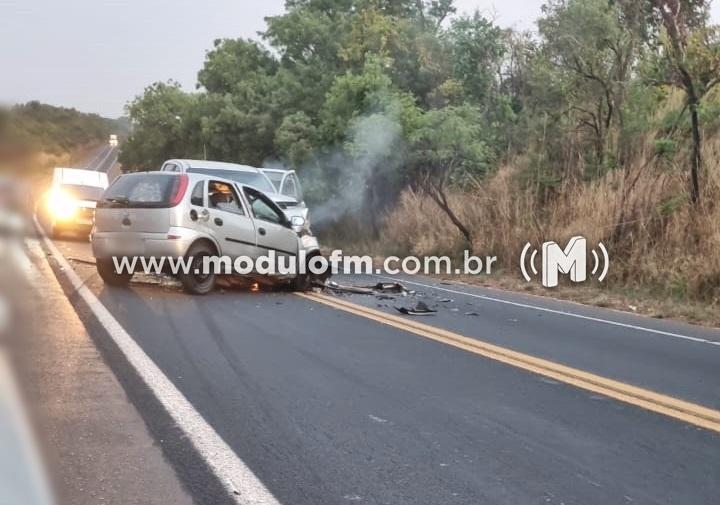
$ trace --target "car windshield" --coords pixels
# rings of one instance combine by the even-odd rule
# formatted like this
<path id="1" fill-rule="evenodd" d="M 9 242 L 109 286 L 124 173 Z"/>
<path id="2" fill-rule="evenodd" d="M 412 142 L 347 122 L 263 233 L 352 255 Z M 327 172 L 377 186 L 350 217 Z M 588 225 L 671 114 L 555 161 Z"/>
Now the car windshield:
<path id="1" fill-rule="evenodd" d="M 99 187 L 82 185 L 65 184 L 60 186 L 63 193 L 74 199 L 90 201 L 99 201 L 103 195 L 104 189 Z"/>
<path id="2" fill-rule="evenodd" d="M 283 177 L 283 173 L 281 172 L 277 172 L 268 171 L 264 172 L 268 179 L 272 182 L 276 189 L 276 191 L 280 191 L 280 189 Z"/>
<path id="3" fill-rule="evenodd" d="M 189 168 L 187 173 L 193 173 L 218 177 L 234 181 L 246 185 L 252 186 L 261 191 L 267 193 L 276 193 L 277 191 L 270 183 L 266 177 L 259 173 L 246 171 L 199 168 Z"/>

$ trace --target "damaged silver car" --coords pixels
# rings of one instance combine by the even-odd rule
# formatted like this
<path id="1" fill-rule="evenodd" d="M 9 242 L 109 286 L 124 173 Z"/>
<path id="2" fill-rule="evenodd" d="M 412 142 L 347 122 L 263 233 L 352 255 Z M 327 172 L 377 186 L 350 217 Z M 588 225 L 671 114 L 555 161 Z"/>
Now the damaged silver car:
<path id="1" fill-rule="evenodd" d="M 91 241 L 98 271 L 103 280 L 110 285 L 127 285 L 132 277 L 132 273 L 117 270 L 116 257 L 146 258 L 187 258 L 193 260 L 193 267 L 186 273 L 176 274 L 187 292 L 195 294 L 208 294 L 215 286 L 217 274 L 198 268 L 205 257 L 227 257 L 233 260 L 240 257 L 257 259 L 273 251 L 278 257 L 287 256 L 298 258 L 303 250 L 308 260 L 320 254 L 317 238 L 308 233 L 298 233 L 292 228 L 303 228 L 304 220 L 299 216 L 289 217 L 266 195 L 254 187 L 218 177 L 189 173 L 146 172 L 122 175 L 107 190 L 98 204 Z M 297 275 L 286 280 L 296 288 L 305 288 L 310 282 L 308 275 Z M 256 278 L 254 271 L 247 277 Z"/>

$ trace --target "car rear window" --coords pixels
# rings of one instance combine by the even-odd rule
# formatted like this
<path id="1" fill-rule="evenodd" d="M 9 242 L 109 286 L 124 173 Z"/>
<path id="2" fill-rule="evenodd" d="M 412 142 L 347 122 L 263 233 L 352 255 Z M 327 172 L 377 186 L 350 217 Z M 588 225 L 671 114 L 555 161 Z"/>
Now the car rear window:
<path id="1" fill-rule="evenodd" d="M 227 179 L 246 185 L 252 186 L 265 193 L 276 193 L 276 190 L 265 176 L 256 172 L 233 170 L 212 169 L 194 167 L 187 169 L 188 173 L 193 173 L 207 175 Z"/>
<path id="2" fill-rule="evenodd" d="M 171 206 L 171 201 L 180 183 L 180 175 L 167 173 L 142 173 L 140 174 L 128 174 L 119 178 L 106 190 L 100 203 L 100 207 L 156 208 L 165 208 Z"/>

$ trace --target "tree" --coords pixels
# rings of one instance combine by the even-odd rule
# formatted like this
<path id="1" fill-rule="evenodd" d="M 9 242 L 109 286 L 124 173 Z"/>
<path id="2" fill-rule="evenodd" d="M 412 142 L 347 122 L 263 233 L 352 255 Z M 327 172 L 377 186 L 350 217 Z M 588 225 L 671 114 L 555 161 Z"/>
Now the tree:
<path id="1" fill-rule="evenodd" d="M 660 19 L 661 25 L 659 40 L 664 50 L 659 56 L 656 69 L 660 82 L 668 83 L 679 87 L 685 92 L 687 107 L 690 114 L 692 134 L 692 158 L 690 166 L 690 191 L 691 201 L 697 205 L 701 199 L 700 176 L 703 164 L 702 153 L 702 135 L 700 121 L 699 108 L 703 99 L 720 81 L 720 32 L 717 27 L 707 26 L 708 8 L 709 2 L 697 0 L 652 0 L 655 11 Z"/>
<path id="2" fill-rule="evenodd" d="M 506 50 L 503 40 L 503 33 L 501 29 L 483 17 L 476 11 L 472 17 L 463 17 L 453 20 L 450 28 L 444 36 L 448 44 L 454 78 L 463 84 L 467 97 L 478 103 L 487 103 L 490 97 L 498 91 L 501 63 Z"/>
<path id="3" fill-rule="evenodd" d="M 204 65 L 198 74 L 198 87 L 202 86 L 210 93 L 224 94 L 237 92 L 239 86 L 247 85 L 256 86 L 267 86 L 267 80 L 277 72 L 278 63 L 269 52 L 255 41 L 242 39 L 219 39 L 214 41 L 214 48 L 207 53 Z"/>
<path id="4" fill-rule="evenodd" d="M 422 115 L 415 130 L 409 136 L 411 157 L 410 170 L 410 178 L 418 188 L 432 198 L 463 236 L 469 248 L 473 248 L 473 238 L 471 230 L 461 219 L 456 210 L 452 208 L 448 196 L 448 189 L 452 186 L 463 186 L 471 178 L 481 178 L 490 170 L 493 160 L 493 152 L 482 142 L 483 116 L 481 111 L 471 106 L 451 107 L 429 111 Z"/>
<path id="5" fill-rule="evenodd" d="M 552 114 L 566 117 L 577 131 L 587 135 L 593 147 L 593 159 L 595 167 L 600 170 L 604 169 L 613 126 L 622 124 L 622 108 L 627 93 L 626 84 L 636 62 L 639 33 L 636 26 L 629 24 L 636 19 L 625 15 L 620 2 L 610 2 L 606 0 L 551 0 L 543 8 L 543 16 L 538 23 L 543 40 L 535 63 L 536 83 L 532 93 L 540 100 L 549 99 L 544 105 Z"/>
<path id="6" fill-rule="evenodd" d="M 132 132 L 123 148 L 119 160 L 127 170 L 159 168 L 162 162 L 170 158 L 185 157 L 198 157 L 202 151 L 202 144 L 199 136 L 200 126 L 192 117 L 197 104 L 198 96 L 184 92 L 178 83 L 171 82 L 165 83 L 159 82 L 145 88 L 143 95 L 136 97 L 126 108 L 131 121 Z"/>

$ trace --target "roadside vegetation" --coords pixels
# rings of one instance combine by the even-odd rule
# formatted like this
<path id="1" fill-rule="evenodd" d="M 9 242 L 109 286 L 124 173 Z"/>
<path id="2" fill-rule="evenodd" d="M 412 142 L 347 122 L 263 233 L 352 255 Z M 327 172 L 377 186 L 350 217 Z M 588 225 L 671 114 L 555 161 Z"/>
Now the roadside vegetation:
<path id="1" fill-rule="evenodd" d="M 198 75 L 198 89 L 189 93 L 172 82 L 152 84 L 127 107 L 134 128 L 120 158 L 126 169 L 157 168 L 165 158 L 196 157 L 297 169 L 306 186 L 314 224 L 334 240 L 372 247 L 377 254 L 460 254 L 464 248 L 497 255 L 507 271 L 515 271 L 520 249 L 526 241 L 562 240 L 576 233 L 607 243 L 613 257 L 610 285 L 627 290 L 641 288 L 666 297 L 720 304 L 720 175 L 717 164 L 720 159 L 720 30 L 708 20 L 709 1 L 693 0 L 547 0 L 535 34 L 502 29 L 481 13 L 459 16 L 451 0 L 416 1 L 354 0 L 287 0 L 285 14 L 269 18 L 260 40 L 217 40 Z"/>
<path id="2" fill-rule="evenodd" d="M 41 175 L 54 166 L 71 164 L 75 158 L 83 157 L 85 151 L 107 140 L 110 133 L 117 133 L 128 130 L 126 122 L 103 118 L 98 115 L 81 113 L 74 109 L 53 106 L 36 102 L 30 102 L 9 108 L 0 108 L 0 169 L 22 175 Z"/>

